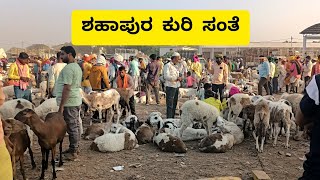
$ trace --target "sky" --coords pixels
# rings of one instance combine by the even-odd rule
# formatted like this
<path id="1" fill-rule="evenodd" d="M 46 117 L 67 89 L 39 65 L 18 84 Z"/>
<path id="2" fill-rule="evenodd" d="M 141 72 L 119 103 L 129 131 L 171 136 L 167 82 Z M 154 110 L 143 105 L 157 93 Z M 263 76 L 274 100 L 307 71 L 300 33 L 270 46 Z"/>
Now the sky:
<path id="1" fill-rule="evenodd" d="M 299 33 L 306 28 L 312 25 L 320 22 L 320 14 L 319 10 L 320 4 L 320 0 L 222 0 L 0 0 L 1 7 L 0 14 L 0 47 L 7 49 L 13 46 L 18 47 L 25 47 L 32 44 L 41 43 L 51 45 L 55 45 L 71 41 L 71 11 L 80 9 L 85 10 L 102 10 L 123 10 L 128 9 L 132 10 L 159 9 L 163 10 L 188 9 L 195 9 L 199 10 L 203 9 L 214 10 L 249 10 L 250 14 L 251 41 L 258 42 L 262 41 L 289 40 L 292 35 L 295 41 L 302 41 L 302 37 Z"/>

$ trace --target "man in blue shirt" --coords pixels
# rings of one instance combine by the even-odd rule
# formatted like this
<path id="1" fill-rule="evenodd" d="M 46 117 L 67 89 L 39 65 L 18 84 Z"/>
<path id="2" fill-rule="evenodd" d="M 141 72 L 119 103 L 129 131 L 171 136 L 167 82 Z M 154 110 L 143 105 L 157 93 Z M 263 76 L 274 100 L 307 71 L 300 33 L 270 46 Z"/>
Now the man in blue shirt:
<path id="1" fill-rule="evenodd" d="M 270 90 L 268 86 L 268 81 L 270 73 L 270 67 L 267 61 L 267 58 L 261 55 L 262 56 L 259 56 L 260 63 L 261 63 L 258 67 L 260 79 L 258 86 L 258 94 L 261 95 L 262 95 L 262 86 L 264 87 L 267 93 L 267 95 L 270 95 Z"/>

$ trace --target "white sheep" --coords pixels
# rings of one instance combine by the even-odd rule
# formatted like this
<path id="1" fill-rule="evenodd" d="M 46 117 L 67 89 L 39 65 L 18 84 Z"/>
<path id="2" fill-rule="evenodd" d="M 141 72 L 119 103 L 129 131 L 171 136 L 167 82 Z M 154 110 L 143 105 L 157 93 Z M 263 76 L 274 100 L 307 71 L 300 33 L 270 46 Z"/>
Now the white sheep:
<path id="1" fill-rule="evenodd" d="M 184 103 L 181 108 L 182 113 L 181 114 L 181 119 L 182 123 L 179 135 L 180 139 L 183 135 L 183 132 L 188 126 L 194 122 L 201 122 L 204 126 L 207 131 L 208 136 L 212 133 L 212 128 L 216 121 L 217 121 L 217 117 L 219 116 L 219 112 L 217 108 L 206 103 L 202 101 L 196 100 L 189 100 Z"/>
<path id="2" fill-rule="evenodd" d="M 59 110 L 59 106 L 57 104 L 56 98 L 49 98 L 51 99 L 47 99 L 38 106 L 35 109 L 36 114 L 42 119 L 45 119 L 46 115 L 52 112 L 57 112 Z"/>
<path id="3" fill-rule="evenodd" d="M 230 121 L 235 122 L 235 120 L 239 115 L 244 107 L 250 104 L 251 104 L 251 100 L 249 95 L 240 93 L 238 94 L 234 94 L 228 101 L 228 106 L 229 108 L 228 119 L 226 120 Z"/>
<path id="4" fill-rule="evenodd" d="M 112 124 L 111 129 L 111 133 L 107 133 L 99 137 L 97 137 L 91 145 L 91 150 L 96 150 L 102 152 L 115 152 L 123 150 L 130 150 L 137 147 L 137 141 L 133 132 L 123 126 L 119 124 Z"/>
<path id="5" fill-rule="evenodd" d="M 244 139 L 244 135 L 242 131 L 238 126 L 238 125 L 230 121 L 227 121 L 223 119 L 223 118 L 219 116 L 217 122 L 217 127 L 221 129 L 221 133 L 222 132 L 225 134 L 229 133 L 234 136 L 234 144 L 240 144 Z M 223 124 L 218 124 L 221 122 L 223 122 Z"/>
<path id="6" fill-rule="evenodd" d="M 186 153 L 187 149 L 186 146 L 182 140 L 177 137 L 175 137 L 167 133 L 158 133 L 153 137 L 153 141 L 159 148 L 161 150 L 165 152 L 185 153 Z"/>
<path id="7" fill-rule="evenodd" d="M 234 137 L 233 135 L 228 133 L 227 134 L 219 133 L 215 133 L 217 134 L 212 134 L 202 139 L 199 144 L 199 149 L 201 152 L 212 153 L 223 153 L 232 148 L 234 144 Z"/>
<path id="8" fill-rule="evenodd" d="M 270 116 L 270 112 L 267 101 L 265 100 L 260 100 L 255 107 L 254 122 L 253 121 L 254 125 L 255 128 L 253 132 L 253 136 L 256 141 L 256 148 L 258 151 L 259 152 L 263 152 L 263 148 L 266 136 L 267 131 L 269 127 Z M 259 137 L 261 140 L 261 144 L 259 147 Z"/>
<path id="9" fill-rule="evenodd" d="M 189 98 L 191 97 L 196 96 L 197 92 L 197 89 L 191 88 L 179 88 L 179 97 L 182 98 L 186 97 Z"/>
<path id="10" fill-rule="evenodd" d="M 8 100 L 12 100 L 15 96 L 14 90 L 14 86 L 12 85 L 8 86 L 3 87 L 3 92 L 5 95 L 6 102 Z"/>
<path id="11" fill-rule="evenodd" d="M 207 131 L 204 129 L 196 129 L 189 127 L 187 127 L 184 132 L 181 139 L 183 141 L 188 141 L 199 140 L 207 136 Z M 177 127 L 173 122 L 169 121 L 166 121 L 160 131 L 170 134 L 176 137 L 179 137 L 179 133 L 181 128 Z"/>
<path id="12" fill-rule="evenodd" d="M 162 114 L 159 112 L 151 112 L 149 115 L 149 116 L 146 122 L 150 127 L 157 131 L 158 130 L 163 126 L 164 122 L 161 116 Z"/>

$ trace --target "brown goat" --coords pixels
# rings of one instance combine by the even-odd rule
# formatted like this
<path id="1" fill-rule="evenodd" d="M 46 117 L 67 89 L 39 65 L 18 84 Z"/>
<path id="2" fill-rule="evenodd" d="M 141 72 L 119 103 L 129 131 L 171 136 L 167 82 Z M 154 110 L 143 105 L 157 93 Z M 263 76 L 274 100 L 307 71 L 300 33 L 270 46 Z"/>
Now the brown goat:
<path id="1" fill-rule="evenodd" d="M 125 106 L 122 108 L 126 109 L 127 107 L 128 112 L 132 112 L 131 111 L 129 104 L 129 98 L 130 100 L 129 94 L 129 90 L 127 90 L 123 88 L 116 88 L 117 92 L 119 93 L 121 98 L 120 100 L 120 102 L 122 98 L 123 100 L 126 104 L 122 105 Z"/>
<path id="2" fill-rule="evenodd" d="M 46 116 L 45 121 L 41 120 L 39 116 L 31 109 L 26 109 L 19 112 L 14 118 L 18 120 L 30 126 L 30 127 L 34 132 L 37 135 L 39 144 L 41 146 L 42 160 L 42 168 L 41 175 L 40 179 L 44 179 L 44 173 L 47 168 L 48 170 L 48 158 L 50 150 L 52 151 L 52 156 L 51 163 L 53 170 L 53 179 L 56 179 L 55 163 L 56 147 L 57 144 L 60 143 L 59 149 L 60 151 L 60 158 L 58 166 L 63 166 L 62 157 L 62 146 L 63 140 L 67 130 L 67 126 L 61 113 L 56 112 L 50 113 Z"/>
<path id="3" fill-rule="evenodd" d="M 27 149 L 28 148 L 31 159 L 32 168 L 33 170 L 36 166 L 35 161 L 34 163 L 33 153 L 30 146 L 31 142 L 24 124 L 14 119 L 8 119 L 4 121 L 3 120 L 4 127 L 3 125 L 6 138 L 5 139 L 8 150 L 11 156 L 12 165 L 13 169 L 13 174 L 15 178 L 16 170 L 15 165 L 16 161 L 20 161 L 20 170 L 24 180 L 26 179 L 23 163 L 24 163 L 24 153 Z"/>

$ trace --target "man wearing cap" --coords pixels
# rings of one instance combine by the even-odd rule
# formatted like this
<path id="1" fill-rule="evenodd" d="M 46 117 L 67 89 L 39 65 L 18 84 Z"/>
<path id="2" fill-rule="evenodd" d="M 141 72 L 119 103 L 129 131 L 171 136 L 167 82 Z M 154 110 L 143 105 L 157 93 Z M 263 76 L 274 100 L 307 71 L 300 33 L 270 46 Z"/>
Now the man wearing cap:
<path id="1" fill-rule="evenodd" d="M 56 82 L 58 78 L 60 73 L 62 70 L 66 65 L 67 64 L 63 62 L 60 55 L 61 53 L 62 52 L 58 52 L 57 55 L 57 63 L 52 66 L 49 70 L 48 72 L 49 76 L 48 80 L 49 84 L 49 97 L 55 97 L 55 93 L 54 95 L 53 91 L 55 83 Z"/>
<path id="2" fill-rule="evenodd" d="M 69 135 L 69 149 L 64 152 L 66 159 L 72 160 L 76 160 L 78 156 L 79 150 L 80 132 L 81 134 L 80 123 L 80 107 L 82 103 L 82 99 L 80 93 L 82 74 L 81 68 L 76 62 L 75 58 L 76 56 L 76 52 L 72 46 L 65 46 L 60 49 L 61 51 L 61 58 L 63 62 L 67 64 L 62 70 L 55 84 L 54 93 L 56 97 L 57 104 L 59 107 L 58 113 L 64 114 L 63 115 L 67 125 L 67 132 Z"/>
<path id="3" fill-rule="evenodd" d="M 228 82 L 228 66 L 223 62 L 222 61 L 222 55 L 219 55 L 215 57 L 216 61 L 214 62 L 213 62 L 211 70 L 209 70 L 209 74 L 210 73 L 213 75 L 212 80 L 212 91 L 214 91 L 216 93 L 220 92 L 219 93 L 221 103 L 223 100 L 223 91 L 225 87 Z"/>
<path id="4" fill-rule="evenodd" d="M 11 64 L 8 74 L 9 82 L 10 85 L 14 85 L 14 90 L 15 96 L 17 99 L 22 98 L 28 100 L 32 102 L 31 96 L 31 92 L 29 84 L 30 80 L 30 73 L 28 64 L 29 60 L 29 55 L 24 52 L 20 52 L 19 56 L 15 62 Z"/>
<path id="5" fill-rule="evenodd" d="M 104 57 L 105 56 L 99 55 L 97 59 L 96 63 L 91 69 L 91 71 L 88 78 L 91 85 L 93 91 L 104 91 L 110 89 L 110 85 L 109 81 L 108 74 L 106 67 L 105 68 L 106 62 L 106 61 Z"/>
<path id="6" fill-rule="evenodd" d="M 176 52 L 174 52 L 171 57 L 171 61 L 166 64 L 165 64 L 163 72 L 164 76 L 165 83 L 166 89 L 166 98 L 167 114 L 167 118 L 174 118 L 177 104 L 179 91 L 180 83 L 182 80 L 182 74 L 180 74 L 178 69 L 174 66 L 179 63 L 180 59 L 180 54 Z"/>

